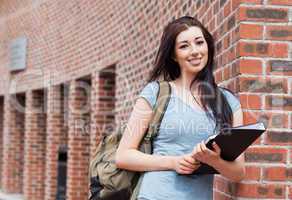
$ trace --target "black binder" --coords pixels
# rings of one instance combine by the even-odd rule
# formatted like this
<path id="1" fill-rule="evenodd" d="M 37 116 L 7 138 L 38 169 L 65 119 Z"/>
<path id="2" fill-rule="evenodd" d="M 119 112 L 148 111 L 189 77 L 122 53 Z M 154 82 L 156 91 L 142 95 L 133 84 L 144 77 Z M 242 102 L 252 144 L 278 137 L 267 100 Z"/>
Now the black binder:
<path id="1" fill-rule="evenodd" d="M 260 135 L 267 130 L 262 122 L 258 122 L 258 123 L 228 128 L 223 129 L 219 134 L 209 137 L 206 143 L 207 148 L 213 150 L 212 143 L 215 141 L 218 146 L 219 146 L 221 150 L 221 155 L 220 153 L 221 158 L 227 161 L 233 161 L 251 145 Z M 192 174 L 218 174 L 219 172 L 215 169 L 207 164 L 201 163 L 201 166 Z"/>

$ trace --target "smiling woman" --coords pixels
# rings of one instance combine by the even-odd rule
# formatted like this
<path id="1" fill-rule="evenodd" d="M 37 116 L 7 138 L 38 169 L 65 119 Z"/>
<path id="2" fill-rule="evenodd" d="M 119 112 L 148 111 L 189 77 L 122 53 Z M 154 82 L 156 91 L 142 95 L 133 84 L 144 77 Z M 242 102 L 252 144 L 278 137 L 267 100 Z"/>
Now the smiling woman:
<path id="1" fill-rule="evenodd" d="M 175 50 L 174 57 L 173 59 L 178 63 L 181 68 L 181 73 L 188 74 L 194 76 L 200 71 L 204 68 L 208 60 L 208 47 L 202 32 L 200 28 L 193 26 L 182 32 L 177 36 L 175 44 Z"/>
<path id="2" fill-rule="evenodd" d="M 214 151 L 207 149 L 203 141 L 211 135 L 216 134 L 223 126 L 237 126 L 242 124 L 242 113 L 239 102 L 231 92 L 217 86 L 213 76 L 214 43 L 212 36 L 202 24 L 194 18 L 186 16 L 175 20 L 165 27 L 157 54 L 153 71 L 150 77 L 149 82 L 139 95 L 118 148 L 116 156 L 116 164 L 120 168 L 136 171 L 144 172 L 137 200 L 213 200 L 213 174 L 199 175 L 192 175 L 194 171 L 198 169 L 201 163 L 205 163 L 213 167 L 224 176 L 234 181 L 239 181 L 243 179 L 245 172 L 243 155 L 239 156 L 234 162 L 228 162 L 220 158 L 220 148 L 214 143 Z M 161 79 L 169 83 L 172 90 L 171 96 L 157 135 L 152 142 L 153 146 L 153 155 L 147 155 L 137 150 L 153 115 L 159 89 L 157 81 Z"/>

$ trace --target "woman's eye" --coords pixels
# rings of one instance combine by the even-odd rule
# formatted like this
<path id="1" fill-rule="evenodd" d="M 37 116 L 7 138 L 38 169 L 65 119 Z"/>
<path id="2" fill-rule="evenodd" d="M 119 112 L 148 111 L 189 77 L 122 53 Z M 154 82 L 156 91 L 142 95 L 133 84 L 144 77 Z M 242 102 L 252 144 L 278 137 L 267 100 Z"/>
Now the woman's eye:
<path id="1" fill-rule="evenodd" d="M 204 43 L 204 41 L 198 41 L 197 44 L 200 45 Z"/>
<path id="2" fill-rule="evenodd" d="M 188 45 L 183 45 L 179 47 L 182 49 L 188 47 L 186 46 Z"/>

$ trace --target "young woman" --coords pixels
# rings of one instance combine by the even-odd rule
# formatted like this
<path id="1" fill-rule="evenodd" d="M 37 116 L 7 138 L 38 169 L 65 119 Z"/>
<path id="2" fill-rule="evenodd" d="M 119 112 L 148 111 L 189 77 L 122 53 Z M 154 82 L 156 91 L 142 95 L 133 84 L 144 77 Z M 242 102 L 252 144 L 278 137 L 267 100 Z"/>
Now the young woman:
<path id="1" fill-rule="evenodd" d="M 196 175 L 192 174 L 202 163 L 206 163 L 219 171 L 221 175 L 233 181 L 241 181 L 245 175 L 244 161 L 243 154 L 231 163 L 220 158 L 220 148 L 214 143 L 214 151 L 207 149 L 204 142 L 209 136 L 218 133 L 220 127 L 242 125 L 242 112 L 239 101 L 231 92 L 216 85 L 213 75 L 214 44 L 212 36 L 202 24 L 194 18 L 186 16 L 175 20 L 165 27 L 155 62 L 154 69 L 149 82 L 139 95 L 128 122 L 127 127 L 122 137 L 116 156 L 117 167 L 131 170 L 145 172 L 138 198 L 140 200 L 208 200 L 213 199 L 213 175 Z M 159 85 L 155 80 L 162 79 L 169 82 L 172 90 L 171 97 L 160 128 L 158 136 L 153 140 L 153 155 L 147 155 L 137 150 L 151 119 Z"/>

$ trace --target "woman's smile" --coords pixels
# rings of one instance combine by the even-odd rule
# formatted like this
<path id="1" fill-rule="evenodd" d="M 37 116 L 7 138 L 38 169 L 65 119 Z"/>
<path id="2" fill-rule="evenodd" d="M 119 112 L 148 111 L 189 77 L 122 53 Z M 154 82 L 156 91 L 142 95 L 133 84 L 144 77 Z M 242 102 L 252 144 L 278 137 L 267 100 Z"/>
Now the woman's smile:
<path id="1" fill-rule="evenodd" d="M 188 62 L 192 65 L 196 66 L 200 64 L 201 63 L 201 59 L 199 58 L 191 58 L 193 59 L 189 59 Z"/>

